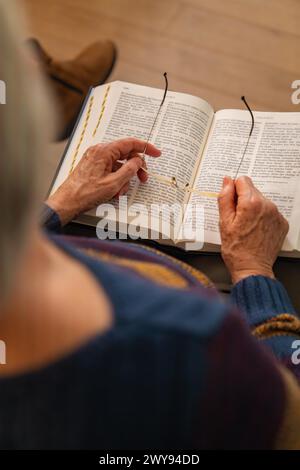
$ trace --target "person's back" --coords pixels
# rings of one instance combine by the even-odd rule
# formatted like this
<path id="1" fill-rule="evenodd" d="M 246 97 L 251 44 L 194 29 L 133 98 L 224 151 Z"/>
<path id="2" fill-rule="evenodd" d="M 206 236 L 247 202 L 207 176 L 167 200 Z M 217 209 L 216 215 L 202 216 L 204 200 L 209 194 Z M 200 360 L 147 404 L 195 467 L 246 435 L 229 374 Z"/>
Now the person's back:
<path id="1" fill-rule="evenodd" d="M 26 364 L 26 370 L 0 376 L 0 448 L 28 449 L 33 448 L 92 448 L 96 449 L 169 448 L 176 449 L 199 448 L 268 448 L 274 446 L 284 413 L 284 383 L 270 356 L 258 346 L 249 334 L 243 320 L 223 302 L 212 298 L 212 293 L 200 284 L 183 288 L 163 287 L 119 266 L 112 266 L 85 256 L 57 239 L 55 247 L 64 259 L 65 255 L 92 275 L 110 301 L 111 324 L 102 329 L 96 328 L 93 335 L 85 340 L 70 352 L 55 351 L 53 360 L 42 366 Z M 41 336 L 47 344 L 47 307 L 40 325 Z M 105 257 L 106 245 L 98 244 Z M 116 244 L 118 253 L 123 249 Z M 59 311 L 55 322 L 63 312 Z M 56 346 L 61 343 L 57 337 Z M 72 320 L 69 316 L 70 330 Z M 43 352 L 41 345 L 37 350 Z"/>
<path id="2" fill-rule="evenodd" d="M 63 298 L 56 298 L 50 309 L 44 282 L 40 284 L 44 304 L 43 311 L 26 311 L 27 330 L 31 341 L 24 341 L 24 327 L 18 316 L 13 320 L 16 330 L 12 336 L 3 319 L 0 323 L 2 335 L 9 337 L 8 344 L 13 346 L 10 340 L 13 336 L 18 346 L 18 352 L 11 357 L 8 350 L 8 365 L 0 370 L 0 448 L 150 448 L 164 447 L 181 448 L 192 447 L 195 437 L 194 430 L 199 416 L 201 395 L 203 393 L 207 343 L 223 322 L 228 309 L 222 304 L 203 297 L 203 290 L 192 292 L 171 288 L 164 288 L 131 274 L 83 256 L 64 245 L 54 246 L 48 241 L 56 256 L 53 275 L 57 283 L 63 283 Z M 96 305 L 99 319 L 110 319 L 101 325 L 94 320 L 90 301 L 88 312 L 81 307 L 77 291 L 73 289 L 72 298 L 73 311 L 69 311 L 64 299 L 68 299 L 68 270 L 72 275 L 73 285 L 80 281 L 85 299 L 92 293 L 85 288 L 83 276 L 77 279 L 76 267 L 93 278 L 100 293 L 104 292 L 108 302 Z M 84 321 L 74 329 L 79 317 L 72 312 L 79 306 Z M 35 262 L 27 275 L 36 288 L 34 270 Z M 53 309 L 57 302 L 60 307 L 56 313 Z M 35 320 L 42 313 L 41 323 Z M 90 328 L 84 333 L 83 324 Z M 28 295 L 28 304 L 34 305 Z M 35 345 L 31 351 L 27 344 Z M 23 282 L 22 289 L 29 290 Z M 126 282 L 119 282 L 125 275 Z M 69 332 L 69 340 L 64 339 Z M 46 283 L 49 277 L 44 275 Z"/>

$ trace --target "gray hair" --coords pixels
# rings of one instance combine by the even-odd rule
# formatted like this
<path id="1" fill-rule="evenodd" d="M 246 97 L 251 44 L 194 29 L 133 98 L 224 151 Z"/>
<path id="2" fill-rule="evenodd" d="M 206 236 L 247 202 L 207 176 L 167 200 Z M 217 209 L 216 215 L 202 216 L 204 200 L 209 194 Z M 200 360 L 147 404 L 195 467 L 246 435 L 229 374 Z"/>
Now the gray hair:
<path id="1" fill-rule="evenodd" d="M 0 0 L 0 74 L 2 97 L 0 101 L 0 270 L 0 301 L 8 294 L 30 232 L 29 228 L 36 217 L 38 205 L 42 194 L 39 182 L 39 175 L 42 168 L 42 158 L 45 147 L 49 126 L 53 122 L 51 104 L 48 98 L 42 77 L 33 61 L 31 67 L 29 57 L 25 56 L 23 41 L 25 37 L 25 30 L 20 17 L 20 6 L 16 7 L 15 1 Z"/>

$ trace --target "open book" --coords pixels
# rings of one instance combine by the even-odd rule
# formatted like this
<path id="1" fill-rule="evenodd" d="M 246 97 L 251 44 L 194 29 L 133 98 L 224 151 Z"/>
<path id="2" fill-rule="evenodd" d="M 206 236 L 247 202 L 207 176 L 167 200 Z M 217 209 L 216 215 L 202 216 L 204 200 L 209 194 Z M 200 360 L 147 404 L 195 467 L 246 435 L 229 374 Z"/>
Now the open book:
<path id="1" fill-rule="evenodd" d="M 224 175 L 235 176 L 245 148 L 251 125 L 251 118 L 248 110 L 222 110 L 215 112 L 207 102 L 197 97 L 181 93 L 168 91 L 164 104 L 159 115 L 150 141 L 163 152 L 158 159 L 146 157 L 148 171 L 169 181 L 175 177 L 180 188 L 150 176 L 146 183 L 140 183 L 137 178 L 132 181 L 128 193 L 128 207 L 138 204 L 178 204 L 190 206 L 197 205 L 204 208 L 203 230 L 204 250 L 213 251 L 219 250 L 220 244 L 217 199 Z M 290 224 L 290 229 L 283 246 L 283 255 L 300 256 L 300 113 L 254 112 L 255 124 L 239 173 L 250 176 L 262 193 L 275 202 Z M 126 137 L 134 137 L 146 140 L 158 110 L 163 94 L 163 90 L 118 81 L 92 88 L 85 102 L 54 179 L 50 192 L 54 192 L 70 173 L 89 146 Z M 99 220 L 95 209 L 78 217 L 77 222 L 96 226 Z M 183 246 L 178 230 L 166 242 Z M 191 214 L 183 214 L 180 224 L 191 223 Z M 193 188 L 193 192 L 182 190 L 183 186 Z M 118 208 L 118 200 L 112 203 Z"/>

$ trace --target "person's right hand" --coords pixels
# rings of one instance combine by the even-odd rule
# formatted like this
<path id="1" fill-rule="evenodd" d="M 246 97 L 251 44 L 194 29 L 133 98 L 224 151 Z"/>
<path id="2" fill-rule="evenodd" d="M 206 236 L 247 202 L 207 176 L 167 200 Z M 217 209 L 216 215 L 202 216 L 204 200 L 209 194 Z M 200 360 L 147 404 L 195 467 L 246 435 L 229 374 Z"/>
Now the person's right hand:
<path id="1" fill-rule="evenodd" d="M 153 157 L 159 157 L 162 152 L 151 144 L 139 139 L 133 138 L 124 138 L 113 142 L 98 144 L 88 148 L 74 170 L 56 191 L 47 199 L 46 204 L 54 210 L 58 215 L 62 224 L 66 224 L 78 215 L 100 204 L 110 200 L 117 195 L 124 195 L 128 190 L 131 178 L 137 175 L 141 182 L 146 182 L 148 177 L 146 172 L 142 168 L 147 169 L 146 164 L 141 155 L 144 151 L 146 146 L 146 154 Z M 118 162 L 125 161 L 123 165 Z"/>
<path id="2" fill-rule="evenodd" d="M 254 185 L 249 177 L 243 176 L 234 181 L 229 177 L 224 177 L 223 187 L 219 195 L 220 230 L 222 243 L 221 248 L 222 257 L 231 275 L 234 284 L 246 277 L 253 275 L 263 275 L 274 279 L 273 266 L 289 229 L 288 223 L 278 210 L 276 205 L 264 197 Z"/>

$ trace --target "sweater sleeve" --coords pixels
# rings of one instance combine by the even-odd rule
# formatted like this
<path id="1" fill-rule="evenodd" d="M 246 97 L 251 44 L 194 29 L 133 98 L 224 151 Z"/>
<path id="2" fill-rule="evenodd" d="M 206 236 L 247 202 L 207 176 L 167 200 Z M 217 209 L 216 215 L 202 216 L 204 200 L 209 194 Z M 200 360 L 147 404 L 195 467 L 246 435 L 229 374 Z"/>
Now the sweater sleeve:
<path id="1" fill-rule="evenodd" d="M 40 215 L 40 221 L 42 226 L 47 230 L 53 232 L 59 233 L 62 227 L 60 219 L 57 213 L 51 208 L 46 204 L 43 204 L 42 209 Z"/>
<path id="2" fill-rule="evenodd" d="M 263 276 L 250 276 L 238 282 L 233 288 L 231 295 L 232 301 L 240 310 L 251 329 L 254 336 L 272 350 L 276 357 L 300 379 L 300 321 L 285 288 L 279 281 Z"/>

